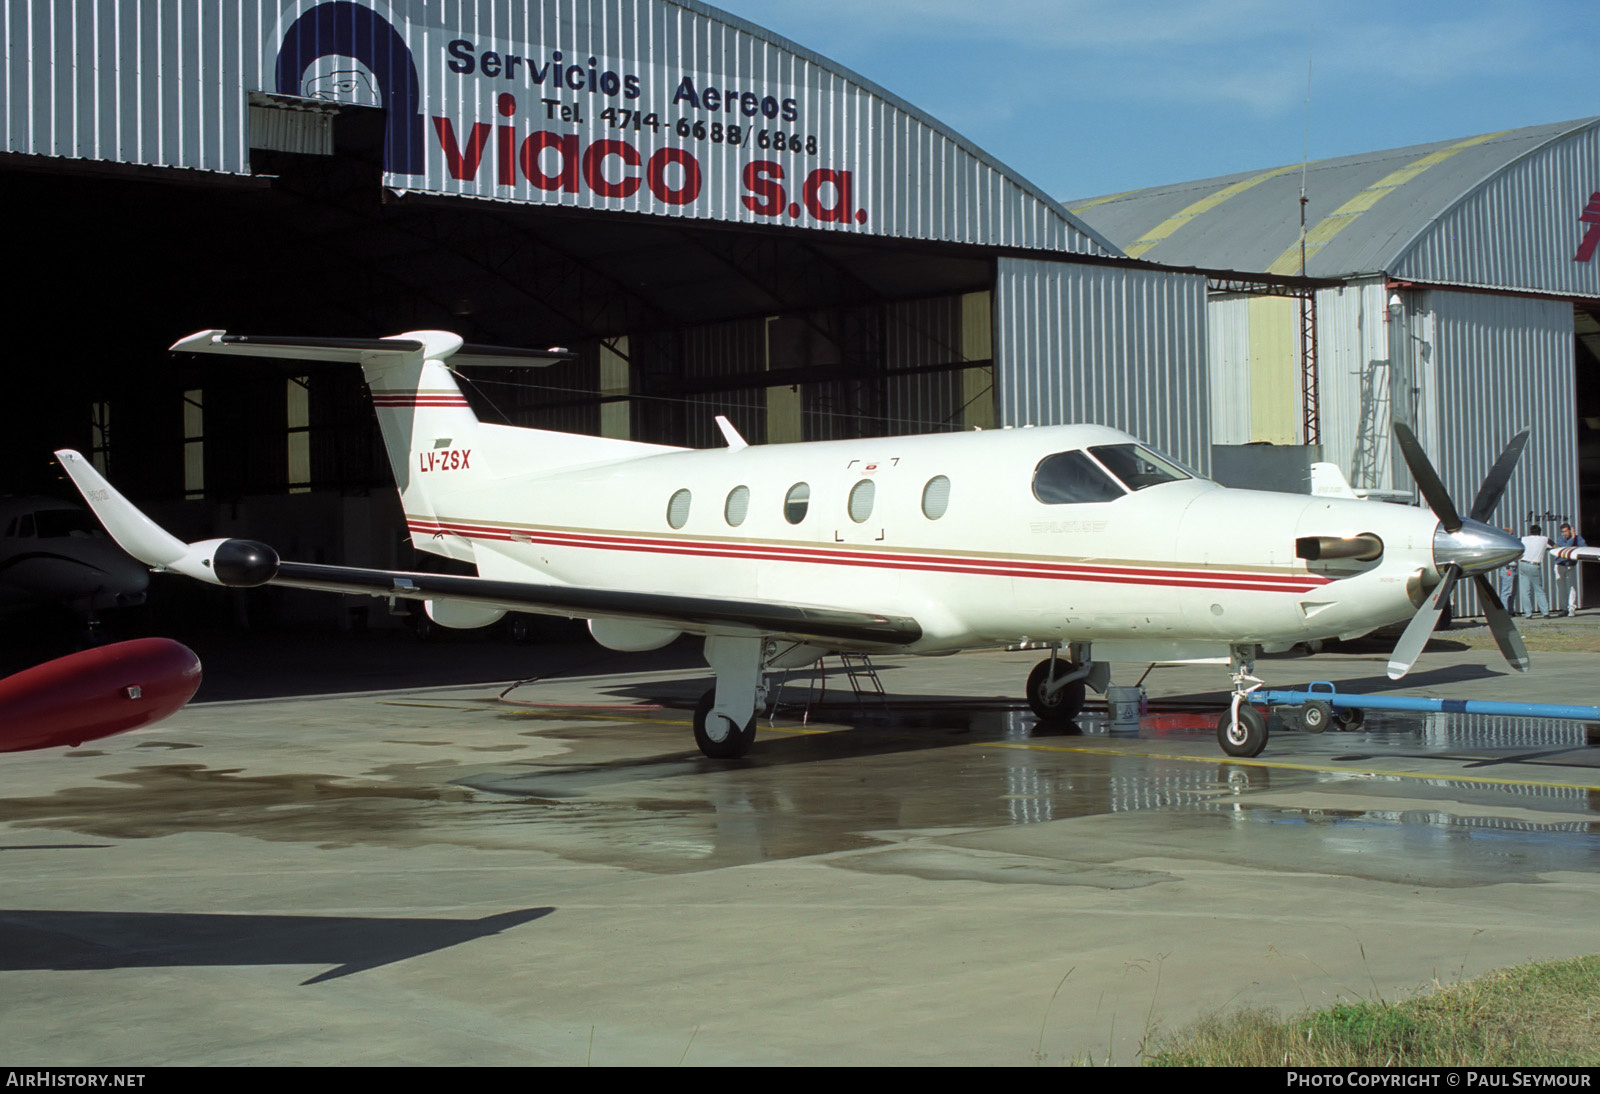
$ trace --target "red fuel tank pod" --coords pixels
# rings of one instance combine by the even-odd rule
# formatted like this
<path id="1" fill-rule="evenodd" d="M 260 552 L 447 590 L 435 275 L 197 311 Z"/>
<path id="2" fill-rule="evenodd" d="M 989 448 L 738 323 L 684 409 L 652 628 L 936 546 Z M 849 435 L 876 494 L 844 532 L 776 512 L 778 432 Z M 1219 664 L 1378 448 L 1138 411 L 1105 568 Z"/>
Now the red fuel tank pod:
<path id="1" fill-rule="evenodd" d="M 193 696 L 201 682 L 201 665 L 196 655 L 184 645 L 166 638 L 146 638 L 117 643 L 75 653 L 0 679 L 0 752 L 75 746 L 83 742 L 153 724 L 180 710 Z"/>

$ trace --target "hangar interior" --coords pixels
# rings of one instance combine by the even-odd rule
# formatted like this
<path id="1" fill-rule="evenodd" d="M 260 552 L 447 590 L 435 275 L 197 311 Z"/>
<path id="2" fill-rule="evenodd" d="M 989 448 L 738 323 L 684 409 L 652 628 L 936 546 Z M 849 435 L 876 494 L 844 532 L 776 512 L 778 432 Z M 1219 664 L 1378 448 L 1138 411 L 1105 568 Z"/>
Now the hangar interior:
<path id="1" fill-rule="evenodd" d="M 994 259 L 949 245 L 820 239 L 770 229 L 744 232 L 587 212 L 385 194 L 371 171 L 338 157 L 278 157 L 254 185 L 186 176 L 8 169 L 8 191 L 34 212 L 17 227 L 20 252 L 36 256 L 30 276 L 15 288 L 19 358 L 31 362 L 30 399 L 6 402 L 5 426 L 29 458 L 8 477 L 9 492 L 70 496 L 48 454 L 63 446 L 89 452 L 119 487 L 183 537 L 273 532 L 296 557 L 374 565 L 425 565 L 409 548 L 371 403 L 359 370 L 304 362 L 223 364 L 166 353 L 174 338 L 201 329 L 363 336 L 437 327 L 496 346 L 571 346 L 579 359 L 549 368 L 477 370 L 465 376 L 468 397 L 485 420 L 699 447 L 721 443 L 713 418 L 725 413 L 752 443 L 935 431 L 993 424 L 993 369 L 989 316 Z M 331 599 L 290 593 L 299 610 L 327 618 Z"/>
<path id="2" fill-rule="evenodd" d="M 359 372 L 300 363 L 233 374 L 165 352 L 175 337 L 204 328 L 360 336 L 432 328 L 454 330 L 475 342 L 512 346 L 568 346 L 580 354 L 572 365 L 478 373 L 467 393 L 487 419 L 684 445 L 712 444 L 714 413 L 726 413 L 753 442 L 946 429 L 991 422 L 989 303 L 995 261 L 967 247 L 869 239 L 842 240 L 505 204 L 388 195 L 333 156 L 218 185 L 190 174 L 40 172 L 6 161 L 8 191 L 33 212 L 16 226 L 19 250 L 32 256 L 30 275 L 14 291 L 29 359 L 70 367 L 74 383 L 56 384 L 49 368 L 36 375 L 37 401 L 7 404 L 8 427 L 35 452 L 66 444 L 114 452 L 115 473 L 133 495 L 166 501 L 200 492 L 215 502 L 300 488 L 352 492 L 392 485 Z M 181 439 L 206 441 L 202 482 L 186 481 Z M 292 473 L 286 443 L 296 429 L 310 433 L 310 466 Z M 284 377 L 307 376 L 302 421 L 291 422 Z M 35 459 L 21 488 L 41 488 L 53 476 Z M 203 434 L 184 424 L 184 406 L 201 413 Z M 790 403 L 768 392 L 800 388 Z"/>

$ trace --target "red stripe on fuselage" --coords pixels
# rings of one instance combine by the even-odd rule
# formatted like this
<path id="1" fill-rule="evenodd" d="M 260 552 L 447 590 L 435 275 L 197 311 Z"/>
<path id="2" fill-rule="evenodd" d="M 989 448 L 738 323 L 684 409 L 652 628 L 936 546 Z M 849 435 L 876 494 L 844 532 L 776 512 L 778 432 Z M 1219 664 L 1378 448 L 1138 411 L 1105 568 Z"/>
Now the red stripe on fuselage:
<path id="1" fill-rule="evenodd" d="M 578 548 L 704 557 L 870 567 L 890 569 L 1110 583 L 1273 592 L 1303 593 L 1331 582 L 1328 578 L 1307 574 L 1270 574 L 1241 571 L 1140 567 L 924 554 L 906 554 L 875 550 L 847 550 L 752 543 L 731 543 L 568 532 L 543 529 L 516 529 L 459 522 L 408 520 L 409 531 L 422 534 L 452 534 L 472 539 L 543 544 Z"/>
<path id="2" fill-rule="evenodd" d="M 467 407 L 469 402 L 463 397 L 442 396 L 432 397 L 375 397 L 372 402 L 375 407 Z"/>

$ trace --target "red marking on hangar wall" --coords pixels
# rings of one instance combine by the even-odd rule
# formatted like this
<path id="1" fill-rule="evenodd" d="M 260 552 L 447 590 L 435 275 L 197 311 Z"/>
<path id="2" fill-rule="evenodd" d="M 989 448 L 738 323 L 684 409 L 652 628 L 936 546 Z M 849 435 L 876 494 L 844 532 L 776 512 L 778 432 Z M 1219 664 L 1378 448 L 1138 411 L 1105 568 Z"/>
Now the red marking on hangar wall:
<path id="1" fill-rule="evenodd" d="M 1600 242 L 1600 190 L 1591 195 L 1585 208 L 1578 218 L 1580 222 L 1590 226 L 1584 234 L 1574 260 L 1580 262 L 1587 262 L 1592 259 Z"/>
<path id="2" fill-rule="evenodd" d="M 494 181 L 501 186 L 515 186 L 520 179 L 547 193 L 580 193 L 586 190 L 602 198 L 633 198 L 642 188 L 662 203 L 681 206 L 695 202 L 703 193 L 704 173 L 699 159 L 688 148 L 660 147 L 646 157 L 632 142 L 608 137 L 585 144 L 579 134 L 537 129 L 520 138 L 515 125 L 475 122 L 461 132 L 450 118 L 435 115 L 431 120 L 451 178 L 476 182 L 493 139 Z M 787 189 L 784 164 L 767 159 L 748 162 L 740 176 L 746 193 L 740 199 L 745 208 L 760 217 L 800 219 L 803 213 L 822 223 L 867 223 L 867 211 L 856 208 L 852 170 L 827 167 L 812 168 L 798 183 L 797 194 Z M 515 97 L 502 93 L 497 104 L 498 113 L 508 118 L 515 110 Z"/>

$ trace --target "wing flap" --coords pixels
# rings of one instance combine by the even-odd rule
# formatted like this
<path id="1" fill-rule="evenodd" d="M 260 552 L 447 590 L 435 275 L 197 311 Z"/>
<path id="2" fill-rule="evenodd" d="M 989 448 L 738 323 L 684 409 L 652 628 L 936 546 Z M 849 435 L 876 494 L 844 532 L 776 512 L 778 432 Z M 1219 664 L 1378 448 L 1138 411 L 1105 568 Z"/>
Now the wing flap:
<path id="1" fill-rule="evenodd" d="M 909 617 L 806 605 L 504 581 L 468 576 L 391 571 L 284 561 L 268 584 L 324 591 L 420 599 L 449 600 L 533 613 L 578 618 L 603 617 L 655 622 L 697 632 L 735 627 L 778 636 L 869 646 L 901 646 L 917 641 L 923 633 L 919 624 Z"/>

